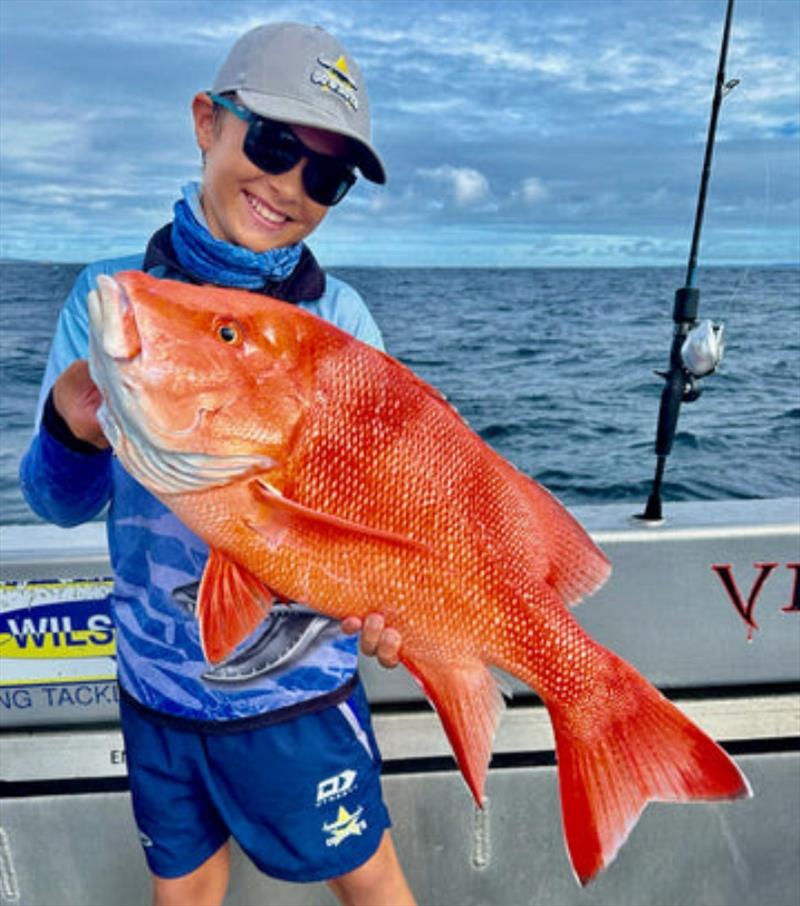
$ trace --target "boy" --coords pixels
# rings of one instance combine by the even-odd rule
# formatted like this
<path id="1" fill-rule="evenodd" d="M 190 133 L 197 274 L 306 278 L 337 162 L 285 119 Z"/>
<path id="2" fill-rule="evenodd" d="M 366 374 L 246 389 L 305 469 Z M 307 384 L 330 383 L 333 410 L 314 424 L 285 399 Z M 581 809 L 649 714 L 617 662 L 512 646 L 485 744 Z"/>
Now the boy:
<path id="1" fill-rule="evenodd" d="M 370 181 L 385 182 L 384 168 L 370 141 L 369 109 L 359 70 L 341 46 L 323 30 L 285 22 L 253 29 L 235 43 L 210 92 L 196 94 L 192 106 L 197 141 L 203 157 L 203 185 L 188 185 L 175 208 L 175 220 L 153 235 L 143 255 L 92 264 L 79 276 L 61 314 L 42 388 L 38 431 L 21 464 L 21 481 L 28 503 L 44 519 L 70 526 L 94 517 L 108 503 L 109 548 L 115 579 L 111 600 L 116 625 L 121 714 L 134 812 L 153 881 L 156 906 L 221 904 L 228 882 L 228 838 L 232 834 L 261 870 L 289 881 L 326 880 L 342 903 L 401 906 L 414 902 L 394 852 L 379 784 L 380 759 L 356 670 L 357 644 L 352 634 L 362 628 L 361 647 L 387 667 L 397 664 L 400 640 L 378 615 L 336 623 L 298 607 L 275 607 L 269 618 L 224 664 L 211 668 L 203 659 L 192 609 L 208 548 L 114 461 L 96 418 L 99 396 L 87 373 L 87 297 L 99 274 L 139 268 L 158 276 L 249 289 L 256 307 L 262 292 L 303 306 L 366 341 L 381 346 L 380 334 L 359 296 L 347 285 L 324 274 L 303 242 L 355 181 L 355 167 Z"/>

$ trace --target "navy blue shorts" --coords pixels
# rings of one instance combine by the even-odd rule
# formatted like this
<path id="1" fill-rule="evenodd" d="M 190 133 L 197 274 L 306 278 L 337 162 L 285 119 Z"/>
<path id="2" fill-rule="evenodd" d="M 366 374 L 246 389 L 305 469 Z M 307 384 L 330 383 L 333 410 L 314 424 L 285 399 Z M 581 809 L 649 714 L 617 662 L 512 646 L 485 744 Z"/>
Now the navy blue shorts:
<path id="1" fill-rule="evenodd" d="M 367 700 L 360 682 L 345 703 L 254 730 L 209 734 L 162 725 L 122 699 L 120 708 L 134 813 L 150 871 L 163 878 L 179 877 L 196 869 L 233 836 L 259 869 L 271 876 L 296 883 L 333 879 L 360 866 L 375 852 L 390 821 L 380 789 L 380 754 L 372 731 Z"/>

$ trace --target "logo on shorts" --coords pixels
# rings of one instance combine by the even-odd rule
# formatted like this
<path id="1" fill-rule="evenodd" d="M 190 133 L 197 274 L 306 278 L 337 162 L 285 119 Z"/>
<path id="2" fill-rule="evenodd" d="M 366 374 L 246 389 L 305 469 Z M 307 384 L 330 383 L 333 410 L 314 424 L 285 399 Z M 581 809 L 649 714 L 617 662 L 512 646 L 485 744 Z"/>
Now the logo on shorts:
<path id="1" fill-rule="evenodd" d="M 147 834 L 140 830 L 139 831 L 139 835 L 140 841 L 143 847 L 148 848 L 153 847 L 154 844 L 152 840 Z"/>
<path id="2" fill-rule="evenodd" d="M 363 812 L 363 806 L 358 806 L 354 813 L 349 813 L 343 806 L 339 806 L 338 814 L 335 821 L 328 823 L 323 823 L 322 830 L 329 835 L 325 840 L 326 846 L 338 846 L 347 838 L 354 835 L 361 835 L 367 826 L 366 821 L 360 818 Z"/>
<path id="3" fill-rule="evenodd" d="M 357 776 L 357 772 L 351 769 L 347 769 L 336 775 L 328 778 L 318 783 L 316 802 L 317 806 L 340 798 L 347 794 L 354 786 L 355 780 Z"/>

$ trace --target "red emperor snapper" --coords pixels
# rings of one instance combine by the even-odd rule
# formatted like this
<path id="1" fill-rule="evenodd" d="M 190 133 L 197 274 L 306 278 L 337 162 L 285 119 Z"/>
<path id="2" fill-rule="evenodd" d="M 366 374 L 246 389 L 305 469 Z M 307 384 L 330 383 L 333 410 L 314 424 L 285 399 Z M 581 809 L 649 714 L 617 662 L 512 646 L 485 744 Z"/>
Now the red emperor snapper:
<path id="1" fill-rule="evenodd" d="M 128 272 L 98 279 L 98 290 L 89 296 L 92 374 L 105 400 L 99 418 L 123 466 L 209 544 L 211 551 L 199 592 L 198 615 L 205 654 L 212 663 L 222 660 L 263 619 L 275 597 L 302 602 L 336 619 L 378 611 L 402 634 L 401 660 L 418 681 L 439 714 L 469 788 L 480 805 L 502 698 L 489 667 L 502 668 L 533 688 L 547 706 L 555 734 L 564 831 L 574 870 L 583 884 L 610 863 L 649 800 L 721 799 L 748 795 L 748 784 L 728 755 L 624 661 L 589 638 L 567 609 L 604 582 L 611 568 L 601 551 L 557 500 L 488 447 L 437 392 L 401 364 L 297 306 L 245 292 L 184 284 Z"/>

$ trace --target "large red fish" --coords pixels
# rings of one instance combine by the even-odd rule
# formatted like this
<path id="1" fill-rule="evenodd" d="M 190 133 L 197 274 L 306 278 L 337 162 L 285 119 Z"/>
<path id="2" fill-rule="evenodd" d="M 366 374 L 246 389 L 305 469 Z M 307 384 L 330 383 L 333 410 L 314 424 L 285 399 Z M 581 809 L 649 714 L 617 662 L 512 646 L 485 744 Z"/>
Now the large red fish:
<path id="1" fill-rule="evenodd" d="M 199 593 L 198 611 L 204 650 L 212 663 L 221 660 L 261 621 L 274 598 L 301 601 L 334 618 L 378 612 L 403 635 L 402 661 L 419 682 L 442 720 L 464 777 L 479 805 L 503 700 L 489 667 L 499 667 L 531 686 L 546 704 L 554 727 L 565 835 L 575 872 L 583 884 L 609 864 L 648 801 L 734 798 L 748 794 L 747 782 L 727 754 L 625 662 L 590 639 L 567 609 L 600 585 L 611 570 L 605 556 L 554 497 L 503 459 L 476 436 L 441 395 L 398 362 L 296 306 L 238 291 L 193 286 L 130 272 L 100 279 L 90 298 L 92 373 L 105 399 L 100 419 L 123 465 L 209 544 L 211 551 Z"/>

